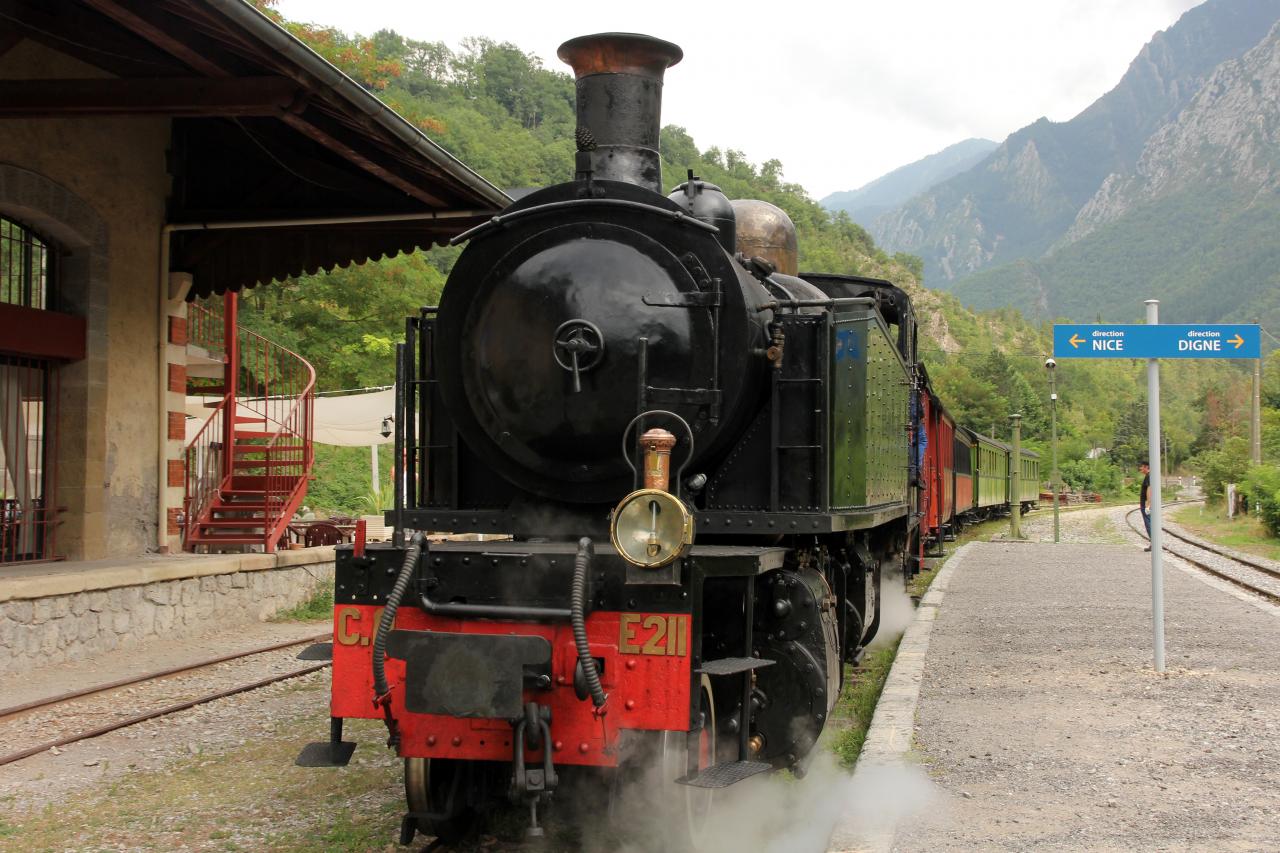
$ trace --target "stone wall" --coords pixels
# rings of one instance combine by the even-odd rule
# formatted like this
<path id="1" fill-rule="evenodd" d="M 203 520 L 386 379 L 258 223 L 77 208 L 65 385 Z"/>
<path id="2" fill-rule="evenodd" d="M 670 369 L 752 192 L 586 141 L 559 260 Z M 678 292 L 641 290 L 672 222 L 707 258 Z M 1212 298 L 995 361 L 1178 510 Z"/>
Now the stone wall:
<path id="1" fill-rule="evenodd" d="M 99 653 L 133 645 L 147 638 L 195 636 L 217 627 L 266 619 L 311 597 L 317 590 L 332 586 L 334 565 L 330 562 L 255 571 L 243 571 L 7 602 L 0 604 L 0 673 L 9 674 L 31 670 L 39 665 L 89 658 Z"/>
<path id="2" fill-rule="evenodd" d="M 160 237 L 170 185 L 166 161 L 171 122 L 166 117 L 79 117 L 6 119 L 0 139 L 0 213 L 35 229 L 61 251 L 53 291 L 55 309 L 86 318 L 86 359 L 60 366 L 55 471 L 57 505 L 67 508 L 58 521 L 56 550 L 61 557 L 80 560 L 126 557 L 157 545 L 159 402 L 157 350 L 160 340 Z M 0 80 L 102 78 L 110 75 L 28 38 L 0 56 Z"/>

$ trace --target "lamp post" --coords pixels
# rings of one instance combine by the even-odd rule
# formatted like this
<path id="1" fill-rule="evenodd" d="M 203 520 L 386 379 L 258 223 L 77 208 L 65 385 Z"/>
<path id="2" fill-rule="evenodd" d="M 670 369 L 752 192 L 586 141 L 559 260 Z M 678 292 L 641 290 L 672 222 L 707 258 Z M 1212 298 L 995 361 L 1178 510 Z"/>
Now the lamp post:
<path id="1" fill-rule="evenodd" d="M 1011 519 L 1010 538 L 1016 540 L 1023 539 L 1020 523 L 1021 507 L 1020 508 L 1021 470 L 1020 437 L 1020 414 L 1011 414 L 1009 418 L 1012 424 L 1012 451 L 1009 462 L 1010 476 L 1009 496 L 1010 496 Z"/>
<path id="2" fill-rule="evenodd" d="M 1058 465 L 1058 456 L 1056 418 L 1056 405 L 1058 397 L 1056 391 L 1056 361 L 1051 357 L 1046 359 L 1045 366 L 1048 371 L 1050 386 L 1051 420 L 1051 443 L 1052 463 L 1051 480 L 1053 512 L 1053 520 L 1054 542 L 1058 543 L 1060 539 L 1059 516 L 1059 501 L 1060 487 Z"/>

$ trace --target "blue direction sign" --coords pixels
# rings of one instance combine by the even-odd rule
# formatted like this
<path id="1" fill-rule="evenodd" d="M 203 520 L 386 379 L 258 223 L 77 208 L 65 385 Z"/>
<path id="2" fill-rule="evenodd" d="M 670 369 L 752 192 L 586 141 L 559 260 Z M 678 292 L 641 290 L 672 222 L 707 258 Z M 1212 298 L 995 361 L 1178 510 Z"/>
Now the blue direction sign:
<path id="1" fill-rule="evenodd" d="M 1054 358 L 1138 358 L 1142 359 L 1187 358 L 1229 358 L 1256 359 L 1260 357 L 1260 334 L 1258 325 L 1194 325 L 1160 324 L 1156 325 L 1054 325 Z"/>

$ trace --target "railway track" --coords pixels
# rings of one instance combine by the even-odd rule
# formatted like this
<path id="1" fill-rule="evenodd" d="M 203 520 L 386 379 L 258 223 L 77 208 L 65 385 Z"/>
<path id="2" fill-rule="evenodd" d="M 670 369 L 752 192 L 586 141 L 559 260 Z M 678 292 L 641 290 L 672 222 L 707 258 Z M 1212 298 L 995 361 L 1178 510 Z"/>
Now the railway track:
<path id="1" fill-rule="evenodd" d="M 1245 556 L 1230 552 L 1205 541 L 1182 534 L 1163 526 L 1162 531 L 1167 540 L 1164 544 L 1163 550 L 1176 556 L 1205 572 L 1276 604 L 1280 604 L 1280 570 Z M 1139 510 L 1133 510 L 1126 514 L 1126 521 L 1132 529 L 1145 539 L 1148 538 L 1140 518 Z"/>
<path id="2" fill-rule="evenodd" d="M 0 767 L 57 747 L 61 747 L 224 698 L 262 688 L 272 684 L 310 674 L 330 665 L 327 661 L 210 692 L 204 692 L 190 698 L 168 703 L 93 727 L 81 729 L 27 748 L 0 755 Z M 6 708 L 0 709 L 0 725 L 25 716 L 56 711 L 65 715 L 64 709 L 83 699 L 161 681 L 216 666 L 327 639 L 331 636 L 327 633 L 297 640 L 279 643 L 234 654 L 223 655 L 183 666 L 153 672 Z"/>

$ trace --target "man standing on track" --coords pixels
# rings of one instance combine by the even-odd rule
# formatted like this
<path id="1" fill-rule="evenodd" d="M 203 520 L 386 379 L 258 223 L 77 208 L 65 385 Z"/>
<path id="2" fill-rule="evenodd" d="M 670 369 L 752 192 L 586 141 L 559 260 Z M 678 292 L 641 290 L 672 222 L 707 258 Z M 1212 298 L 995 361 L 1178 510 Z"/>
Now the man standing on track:
<path id="1" fill-rule="evenodd" d="M 1149 539 L 1151 531 L 1151 520 L 1148 508 L 1148 500 L 1150 485 L 1150 479 L 1149 466 L 1146 462 L 1140 464 L 1140 469 L 1143 474 L 1143 478 L 1140 489 L 1140 510 Z M 1151 550 L 1150 544 L 1143 550 L 1148 552 Z"/>

